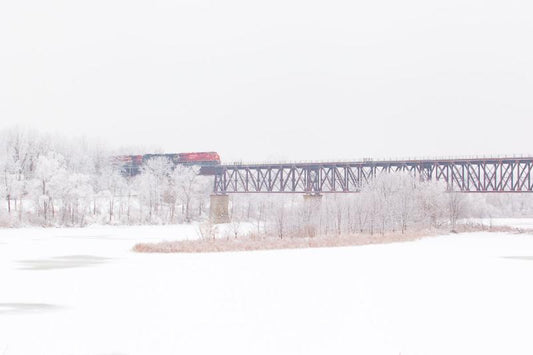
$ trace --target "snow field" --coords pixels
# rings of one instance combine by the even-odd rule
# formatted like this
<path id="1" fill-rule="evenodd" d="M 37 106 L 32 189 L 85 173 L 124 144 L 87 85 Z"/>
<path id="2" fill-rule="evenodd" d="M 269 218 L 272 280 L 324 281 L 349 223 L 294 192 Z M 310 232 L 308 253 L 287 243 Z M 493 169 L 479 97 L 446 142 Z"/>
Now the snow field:
<path id="1" fill-rule="evenodd" d="M 530 334 L 533 311 L 532 260 L 506 257 L 533 256 L 533 236 L 498 233 L 475 233 L 429 238 L 412 242 L 339 248 L 198 254 L 142 254 L 129 251 L 136 242 L 197 237 L 195 226 L 166 226 L 162 227 L 95 227 L 83 229 L 25 229 L 0 231 L 0 354 L 226 354 L 530 354 L 533 350 Z"/>

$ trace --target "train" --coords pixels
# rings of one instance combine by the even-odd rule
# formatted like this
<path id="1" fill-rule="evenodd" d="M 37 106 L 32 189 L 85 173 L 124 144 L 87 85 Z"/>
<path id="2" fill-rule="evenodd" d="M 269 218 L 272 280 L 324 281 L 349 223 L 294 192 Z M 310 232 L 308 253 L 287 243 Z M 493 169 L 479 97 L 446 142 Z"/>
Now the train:
<path id="1" fill-rule="evenodd" d="M 121 171 L 124 176 L 134 176 L 140 174 L 142 165 L 148 161 L 155 158 L 166 158 L 175 166 L 181 165 L 188 166 L 200 166 L 203 171 L 210 171 L 209 167 L 220 165 L 221 162 L 219 154 L 215 152 L 191 152 L 189 153 L 150 154 L 138 155 L 122 155 L 113 157 L 113 162 L 116 166 L 120 167 Z"/>

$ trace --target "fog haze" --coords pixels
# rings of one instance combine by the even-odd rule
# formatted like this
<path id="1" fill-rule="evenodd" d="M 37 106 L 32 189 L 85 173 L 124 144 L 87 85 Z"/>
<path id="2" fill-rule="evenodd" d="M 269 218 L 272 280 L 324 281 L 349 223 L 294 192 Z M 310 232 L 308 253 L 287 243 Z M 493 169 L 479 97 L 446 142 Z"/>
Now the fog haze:
<path id="1" fill-rule="evenodd" d="M 530 43 L 533 32 L 533 5 L 528 1 L 370 1 L 300 1 L 292 0 L 261 2 L 239 1 L 103 1 L 81 2 L 53 0 L 49 1 L 5 2 L 0 5 L 0 128 L 19 125 L 67 135 L 96 137 L 115 147 L 136 145 L 157 146 L 166 152 L 218 151 L 224 161 L 300 160 L 381 157 L 511 154 L 533 154 L 531 140 L 533 105 L 533 50 Z"/>

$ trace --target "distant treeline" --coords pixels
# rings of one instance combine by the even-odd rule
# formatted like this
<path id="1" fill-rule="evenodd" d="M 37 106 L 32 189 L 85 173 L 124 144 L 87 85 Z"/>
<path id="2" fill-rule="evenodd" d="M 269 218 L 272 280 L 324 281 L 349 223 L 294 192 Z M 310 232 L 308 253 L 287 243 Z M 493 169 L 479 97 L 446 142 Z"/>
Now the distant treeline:
<path id="1" fill-rule="evenodd" d="M 209 178 L 198 176 L 193 167 L 179 167 L 173 170 L 171 162 L 164 158 L 152 159 L 145 164 L 140 175 L 133 177 L 126 177 L 121 174 L 120 166 L 113 164 L 112 154 L 116 154 L 100 144 L 94 144 L 87 141 L 47 135 L 26 129 L 14 128 L 0 132 L 0 194 L 4 202 L 0 212 L 0 223 L 4 226 L 33 225 L 56 226 L 82 226 L 95 223 L 138 224 L 165 223 L 178 223 L 204 217 L 211 184 Z"/>
<path id="2" fill-rule="evenodd" d="M 0 132 L 0 196 L 2 203 L 0 210 L 0 226 L 40 225 L 45 226 L 84 226 L 90 224 L 156 224 L 198 222 L 208 222 L 208 204 L 213 182 L 211 177 L 198 176 L 196 168 L 179 166 L 174 169 L 170 161 L 163 157 L 148 160 L 141 168 L 141 174 L 134 177 L 123 176 L 111 157 L 125 152 L 111 151 L 105 146 L 82 139 L 75 139 L 48 135 L 25 129 L 13 128 Z M 470 194 L 447 192 L 444 185 L 432 182 L 422 182 L 405 173 L 379 176 L 361 189 L 361 193 L 347 194 L 335 194 L 306 198 L 296 194 L 276 195 L 256 195 L 250 194 L 231 196 L 231 220 L 236 231 L 243 222 L 255 225 L 255 233 L 272 235 L 281 238 L 298 235 L 310 236 L 367 233 L 404 232 L 408 230 L 437 227 L 445 225 L 454 229 L 458 219 L 472 217 L 516 217 L 533 216 L 533 194 Z M 211 235 L 210 228 L 202 228 L 204 235 Z"/>

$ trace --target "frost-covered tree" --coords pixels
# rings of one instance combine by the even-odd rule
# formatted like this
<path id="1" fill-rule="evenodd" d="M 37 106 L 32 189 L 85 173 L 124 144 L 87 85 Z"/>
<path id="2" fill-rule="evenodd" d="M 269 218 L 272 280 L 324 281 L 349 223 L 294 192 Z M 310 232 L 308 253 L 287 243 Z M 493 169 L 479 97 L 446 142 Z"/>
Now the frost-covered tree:
<path id="1" fill-rule="evenodd" d="M 418 215 L 422 224 L 430 228 L 438 227 L 439 223 L 445 216 L 446 204 L 445 198 L 446 196 L 444 192 L 446 188 L 443 184 L 436 182 L 424 182 L 419 185 L 415 195 Z"/>
<path id="2" fill-rule="evenodd" d="M 169 180 L 171 175 L 171 162 L 167 159 L 162 157 L 158 157 L 149 160 L 143 165 L 141 174 L 139 178 L 139 186 L 141 199 L 141 203 L 147 204 L 148 210 L 148 221 L 153 222 L 155 218 L 156 220 L 161 223 L 160 213 L 163 203 L 164 192 L 168 189 Z"/>
<path id="3" fill-rule="evenodd" d="M 452 230 L 456 230 L 457 222 L 460 218 L 466 217 L 467 206 L 467 202 L 464 194 L 460 192 L 450 191 L 447 195 L 447 204 L 446 204 L 449 220 Z"/>
<path id="4" fill-rule="evenodd" d="M 121 197 L 123 192 L 125 189 L 125 182 L 118 169 L 109 165 L 102 170 L 99 181 L 99 196 L 107 201 L 108 209 L 107 208 L 110 224 L 114 220 L 116 200 Z"/>
<path id="5" fill-rule="evenodd" d="M 38 192 L 37 197 L 45 222 L 54 217 L 55 216 L 54 199 L 55 195 L 59 195 L 64 181 L 68 177 L 67 172 L 64 166 L 64 159 L 62 155 L 54 152 L 49 152 L 45 155 L 40 155 L 37 161 L 34 175 L 38 188 Z"/>
<path id="6" fill-rule="evenodd" d="M 11 213 L 12 209 L 12 201 L 17 199 L 21 194 L 23 185 L 21 180 L 19 180 L 19 166 L 16 161 L 14 161 L 12 155 L 5 155 L 0 161 L 0 192 L 2 196 L 6 200 L 8 213 L 12 214 Z"/>
<path id="7" fill-rule="evenodd" d="M 62 204 L 61 207 L 61 224 L 73 226 L 76 225 L 82 226 L 86 224 L 86 219 L 89 214 L 90 216 L 91 203 L 93 192 L 93 188 L 90 183 L 90 176 L 85 174 L 75 173 L 73 174 L 69 174 L 63 183 L 63 187 L 61 197 Z"/>
<path id="8" fill-rule="evenodd" d="M 205 194 L 204 184 L 206 183 L 198 176 L 199 169 L 195 167 L 179 166 L 172 172 L 171 181 L 172 190 L 178 201 L 181 201 L 183 215 L 186 222 L 191 222 L 192 218 L 192 205 L 194 201 L 199 201 L 201 198 L 201 194 Z"/>
<path id="9" fill-rule="evenodd" d="M 111 157 L 120 154 L 109 150 L 104 144 L 83 138 L 67 138 L 14 127 L 0 132 L 0 224 L 9 226 L 29 224 L 78 226 L 93 223 L 177 223 L 207 220 L 205 214 L 213 184 L 212 178 L 199 176 L 197 167 L 175 166 L 165 158 L 147 159 L 138 176 L 123 176 Z M 240 226 L 249 223 L 253 225 L 255 235 L 268 233 L 279 238 L 302 236 L 306 237 L 364 233 L 381 233 L 448 226 L 455 229 L 459 219 L 471 217 L 533 216 L 533 199 L 530 194 L 496 195 L 481 194 L 473 196 L 445 191 L 445 185 L 429 181 L 423 182 L 410 174 L 382 174 L 361 187 L 361 192 L 352 194 L 327 195 L 307 199 L 295 194 L 272 196 L 268 194 L 247 194 L 231 197 L 231 214 Z M 143 151 L 139 148 L 123 148 L 119 153 L 136 154 Z"/>

